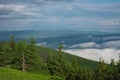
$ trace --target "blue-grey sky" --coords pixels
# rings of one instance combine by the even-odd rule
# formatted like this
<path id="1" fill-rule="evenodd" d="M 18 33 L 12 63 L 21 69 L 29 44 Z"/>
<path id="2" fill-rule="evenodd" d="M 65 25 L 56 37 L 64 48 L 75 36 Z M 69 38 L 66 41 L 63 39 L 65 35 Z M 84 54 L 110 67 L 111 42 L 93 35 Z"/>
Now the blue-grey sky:
<path id="1" fill-rule="evenodd" d="M 11 30 L 43 30 L 45 29 L 50 30 L 65 29 L 84 30 L 89 30 L 112 31 L 120 31 L 120 0 L 0 0 L 0 31 Z"/>

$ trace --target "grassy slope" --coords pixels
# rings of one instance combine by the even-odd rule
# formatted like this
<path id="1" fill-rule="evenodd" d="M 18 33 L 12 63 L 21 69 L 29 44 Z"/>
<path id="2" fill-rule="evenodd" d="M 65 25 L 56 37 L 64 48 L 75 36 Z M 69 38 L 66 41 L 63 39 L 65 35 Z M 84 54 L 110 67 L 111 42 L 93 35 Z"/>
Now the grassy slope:
<path id="1" fill-rule="evenodd" d="M 81 67 L 87 67 L 93 69 L 95 69 L 97 67 L 98 63 L 99 62 L 97 62 L 83 58 L 76 56 L 66 53 L 63 53 L 64 57 L 65 58 L 67 62 L 72 62 L 75 58 L 76 60 Z M 58 54 L 58 52 L 56 50 L 44 47 L 38 47 L 41 58 L 43 58 L 45 61 L 48 55 L 54 56 L 57 56 Z"/>
<path id="2" fill-rule="evenodd" d="M 55 78 L 59 78 L 61 77 L 52 76 L 40 74 L 26 73 L 24 73 L 20 71 L 12 69 L 4 68 L 0 68 L 0 80 L 49 80 L 53 80 L 54 77 L 54 79 L 55 80 Z M 51 79 L 51 78 L 52 78 L 53 79 Z M 60 80 L 61 80 L 61 79 L 60 78 Z"/>

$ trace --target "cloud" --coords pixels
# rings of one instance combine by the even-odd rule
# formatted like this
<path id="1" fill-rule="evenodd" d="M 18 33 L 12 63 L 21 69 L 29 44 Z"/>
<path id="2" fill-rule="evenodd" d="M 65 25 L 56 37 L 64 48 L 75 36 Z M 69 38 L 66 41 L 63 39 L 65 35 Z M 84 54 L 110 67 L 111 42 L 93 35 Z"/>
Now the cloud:
<path id="1" fill-rule="evenodd" d="M 58 2 L 70 2 L 74 0 L 45 0 L 43 1 L 47 1 Z"/>
<path id="2" fill-rule="evenodd" d="M 93 4 L 85 3 L 75 3 L 75 4 L 78 8 L 82 8 L 86 10 L 94 11 L 103 12 L 111 12 L 120 13 L 120 9 L 119 6 L 120 8 L 120 3 L 118 2 L 116 3 L 91 3 Z"/>
<path id="3" fill-rule="evenodd" d="M 108 49 L 110 48 L 106 49 L 108 48 L 104 49 L 70 49 L 64 50 L 65 52 L 78 56 L 88 59 L 96 61 L 100 61 L 99 60 L 101 57 L 106 63 L 110 63 L 112 58 L 113 59 L 114 59 L 116 63 L 119 59 L 120 50 L 112 49 Z"/>
<path id="4" fill-rule="evenodd" d="M 102 21 L 99 23 L 105 26 L 119 26 L 120 24 L 120 19 L 108 19 L 106 20 Z"/>
<path id="5" fill-rule="evenodd" d="M 36 18 L 40 18 L 44 16 L 40 13 L 36 12 L 33 12 L 37 9 L 34 7 L 32 6 L 34 5 L 27 5 L 13 4 L 0 4 L 0 12 L 1 10 L 0 14 L 0 18 L 1 22 L 3 20 L 8 20 L 21 19 L 26 19 L 30 18 L 31 19 Z M 32 9 L 29 9 L 30 8 Z"/>
<path id="6" fill-rule="evenodd" d="M 20 1 L 16 0 L 9 0 L 11 1 L 7 0 L 8 1 L 4 0 L 0 0 L 0 3 L 7 4 L 16 3 L 14 4 L 19 3 L 25 3 L 29 4 L 27 3 L 32 4 L 43 4 L 47 2 L 70 2 L 74 0 L 18 0 Z"/>
<path id="7" fill-rule="evenodd" d="M 116 41 L 110 41 L 103 44 L 105 47 L 112 48 L 120 48 L 120 40 Z"/>
<path id="8" fill-rule="evenodd" d="M 86 43 L 82 43 L 73 45 L 68 48 L 99 48 L 101 46 L 99 45 L 94 42 L 88 42 Z"/>
<path id="9" fill-rule="evenodd" d="M 71 25 L 79 25 L 81 28 L 81 25 L 85 27 L 94 28 L 94 27 L 99 28 L 104 28 L 102 29 L 109 27 L 110 28 L 111 27 L 116 28 L 114 27 L 119 27 L 120 25 L 120 19 L 118 18 L 109 18 L 103 17 L 105 18 L 98 17 L 94 17 L 90 16 L 92 17 L 88 16 L 90 17 L 80 16 L 73 16 L 75 17 L 70 17 L 64 18 L 64 23 Z"/>
<path id="10" fill-rule="evenodd" d="M 80 29 L 85 30 L 89 28 L 90 30 L 113 30 L 114 26 L 116 27 L 117 26 L 116 30 L 120 30 L 117 28 L 120 26 L 119 17 L 120 19 L 119 10 L 119 3 L 98 3 L 95 1 L 96 3 L 87 3 L 85 2 L 89 2 L 92 0 L 0 0 L 0 27 L 14 26 L 14 27 L 19 25 L 19 23 L 23 22 L 23 24 L 26 22 L 30 24 L 23 25 L 24 27 L 29 26 L 32 28 L 41 29 L 55 29 L 53 28 L 60 29 Z M 11 22 L 14 21 L 18 23 L 18 25 L 11 25 Z M 108 27 L 106 29 L 106 25 L 107 26 L 109 26 L 113 28 L 111 29 Z M 11 28 L 7 28 L 5 29 L 9 29 Z M 46 28 L 42 27 L 45 26 Z M 2 29 L 2 28 L 0 29 L 1 31 Z M 94 2 L 93 0 L 91 1 Z M 6 23 L 7 21 L 7 25 Z M 26 20 L 28 21 L 25 21 Z M 21 22 L 18 22 L 19 21 Z"/>
<path id="11" fill-rule="evenodd" d="M 18 12 L 23 10 L 25 7 L 26 6 L 12 4 L 8 5 L 4 4 L 0 4 L 0 11 L 2 9 L 9 10 L 18 11 Z"/>
<path id="12" fill-rule="evenodd" d="M 89 49 L 93 48 L 98 49 L 108 48 L 115 49 L 120 49 L 120 40 L 118 35 L 118 37 L 114 36 L 110 37 L 104 37 L 103 40 L 108 42 L 101 43 L 89 42 L 75 44 L 68 47 L 68 48 L 73 49 L 77 49 L 75 48 L 80 49 L 85 49 L 89 48 Z M 112 40 L 112 41 L 111 42 L 111 40 Z"/>
<path id="13" fill-rule="evenodd" d="M 45 42 L 40 42 L 35 45 L 39 46 L 46 46 L 47 43 Z"/>
<path id="14" fill-rule="evenodd" d="M 20 14 L 23 14 L 27 12 L 24 12 L 25 6 L 21 5 L 15 5 L 11 4 L 13 5 L 0 4 L 0 9 L 1 13 L 0 11 L 0 17 L 3 18 L 9 18 L 7 19 L 12 18 Z M 7 13 L 7 14 L 1 12 L 3 12 L 3 11 Z"/>
<path id="15" fill-rule="evenodd" d="M 108 41 L 106 40 L 120 40 L 120 36 L 116 36 L 112 35 L 114 36 L 108 36 L 103 38 L 103 40 Z M 115 41 L 115 42 L 116 42 L 117 41 Z"/>

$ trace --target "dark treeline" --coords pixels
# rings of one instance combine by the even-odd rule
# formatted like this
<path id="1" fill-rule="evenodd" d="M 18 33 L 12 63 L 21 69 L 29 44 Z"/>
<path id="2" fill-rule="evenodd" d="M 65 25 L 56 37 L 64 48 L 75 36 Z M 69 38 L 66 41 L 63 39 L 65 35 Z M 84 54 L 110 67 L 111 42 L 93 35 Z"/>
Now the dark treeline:
<path id="1" fill-rule="evenodd" d="M 120 80 L 120 60 L 116 63 L 114 63 L 114 60 L 111 60 L 111 65 L 105 64 L 103 60 L 100 60 L 99 63 L 98 67 L 94 70 L 92 70 L 88 68 L 84 68 L 79 65 L 78 64 L 75 58 L 72 62 L 67 62 L 64 57 L 63 53 L 62 52 L 63 46 L 61 43 L 58 47 L 58 54 L 55 58 L 55 56 L 48 55 L 46 59 L 47 60 L 44 60 L 42 59 L 40 54 L 39 54 L 37 46 L 34 44 L 36 44 L 34 39 L 32 36 L 29 41 L 30 42 L 25 41 L 21 41 L 15 42 L 14 37 L 15 36 L 11 36 L 10 41 L 8 42 L 0 42 L 0 67 L 7 67 L 19 70 L 22 70 L 24 72 L 44 73 L 47 74 L 59 76 L 65 79 L 66 80 Z M 57 80 L 61 80 L 59 79 L 54 79 Z"/>

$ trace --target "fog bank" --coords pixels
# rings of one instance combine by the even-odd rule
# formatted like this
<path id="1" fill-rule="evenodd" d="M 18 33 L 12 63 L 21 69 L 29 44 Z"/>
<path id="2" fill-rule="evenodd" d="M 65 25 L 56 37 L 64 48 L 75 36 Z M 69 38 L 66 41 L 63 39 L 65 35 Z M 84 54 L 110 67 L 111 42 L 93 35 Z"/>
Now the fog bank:
<path id="1" fill-rule="evenodd" d="M 78 56 L 88 59 L 96 61 L 100 61 L 99 60 L 101 57 L 106 63 L 110 63 L 111 62 L 111 58 L 112 60 L 113 58 L 116 63 L 119 59 L 120 50 L 116 49 L 107 48 L 105 49 L 68 49 L 63 51 L 77 56 Z"/>

